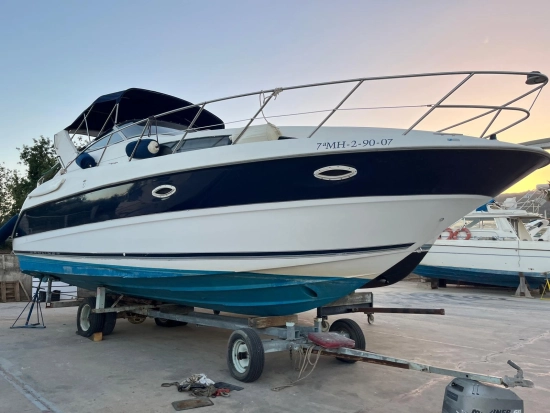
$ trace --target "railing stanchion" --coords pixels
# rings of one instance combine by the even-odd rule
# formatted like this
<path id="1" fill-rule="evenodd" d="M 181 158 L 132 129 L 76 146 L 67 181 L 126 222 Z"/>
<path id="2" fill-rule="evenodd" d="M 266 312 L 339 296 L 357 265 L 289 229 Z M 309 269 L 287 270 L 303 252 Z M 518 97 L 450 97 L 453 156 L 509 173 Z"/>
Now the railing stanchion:
<path id="1" fill-rule="evenodd" d="M 136 144 L 130 156 L 129 161 L 130 162 L 133 158 L 136 151 L 141 141 L 146 130 L 150 123 L 150 118 L 148 118 L 146 123 L 143 129 L 141 134 L 138 139 Z"/>
<path id="2" fill-rule="evenodd" d="M 474 76 L 474 72 L 472 72 L 456 86 L 441 99 L 435 104 L 419 119 L 408 129 L 402 135 L 406 135 L 423 120 L 434 110 L 445 100 L 450 96 L 465 83 L 472 77 Z"/>
<path id="3" fill-rule="evenodd" d="M 503 109 L 499 109 L 493 118 L 489 123 L 485 129 L 480 136 L 480 138 L 482 138 L 484 137 L 486 133 L 497 118 L 500 114 L 502 110 Z"/>
<path id="4" fill-rule="evenodd" d="M 364 81 L 365 80 L 360 80 L 354 87 L 342 100 L 325 118 L 307 138 L 311 138 L 317 131 L 340 107 L 357 89 Z"/>
<path id="5" fill-rule="evenodd" d="M 191 129 L 203 110 L 206 105 L 206 103 L 204 103 L 200 108 L 192 121 L 188 126 L 184 134 L 173 149 L 172 153 L 176 153 L 181 147 L 183 144 L 185 138 L 189 132 L 190 128 Z"/>

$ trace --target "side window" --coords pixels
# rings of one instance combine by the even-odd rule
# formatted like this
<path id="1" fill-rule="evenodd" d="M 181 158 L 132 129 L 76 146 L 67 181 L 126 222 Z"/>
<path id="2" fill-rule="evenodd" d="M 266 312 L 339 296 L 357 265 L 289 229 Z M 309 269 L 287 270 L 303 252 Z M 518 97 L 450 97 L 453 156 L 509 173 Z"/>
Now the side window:
<path id="1" fill-rule="evenodd" d="M 231 141 L 228 136 L 217 136 L 215 137 L 200 138 L 188 139 L 184 140 L 183 144 L 178 152 L 183 152 L 215 147 L 221 146 L 225 146 L 231 144 Z"/>
<path id="2" fill-rule="evenodd" d="M 453 224 L 450 228 L 454 230 L 458 230 L 462 228 L 462 227 L 466 225 L 465 219 L 463 218 Z"/>
<path id="3" fill-rule="evenodd" d="M 482 228 L 485 229 L 497 229 L 497 226 L 494 219 L 483 219 L 482 222 Z"/>
<path id="4" fill-rule="evenodd" d="M 129 139 L 131 138 L 140 136 L 142 134 L 144 126 L 143 124 L 138 124 L 140 125 L 133 125 L 129 126 L 121 125 L 120 128 L 123 128 L 121 132 L 122 133 Z"/>
<path id="5" fill-rule="evenodd" d="M 482 229 L 481 220 L 477 218 L 472 218 L 474 219 L 465 219 L 465 225 L 467 228 L 474 229 Z"/>
<path id="6" fill-rule="evenodd" d="M 86 152 L 90 152 L 103 148 L 107 145 L 107 143 L 110 145 L 120 142 L 124 139 L 123 138 L 119 132 L 115 133 L 111 135 L 107 135 L 103 137 L 94 143 L 86 149 Z M 109 141 L 109 137 L 111 137 L 110 139 Z"/>

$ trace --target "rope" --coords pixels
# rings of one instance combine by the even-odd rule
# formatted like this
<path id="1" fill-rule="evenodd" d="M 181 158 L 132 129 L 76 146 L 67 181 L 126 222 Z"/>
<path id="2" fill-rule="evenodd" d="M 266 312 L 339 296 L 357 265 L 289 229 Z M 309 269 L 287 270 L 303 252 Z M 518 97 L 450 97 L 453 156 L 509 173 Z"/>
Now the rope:
<path id="1" fill-rule="evenodd" d="M 314 361 L 311 360 L 312 351 L 316 350 L 316 346 L 309 346 L 305 352 L 302 347 L 298 352 L 299 356 L 299 360 L 298 365 L 300 366 L 299 371 L 298 378 L 294 381 L 288 384 L 277 387 L 270 389 L 277 392 L 282 390 L 293 386 L 300 381 L 305 379 L 311 375 L 315 368 L 322 352 L 318 350 Z M 310 370 L 306 375 L 305 373 L 310 365 L 311 366 Z M 292 349 L 289 355 L 292 361 Z"/>
<path id="2" fill-rule="evenodd" d="M 266 123 L 275 128 L 277 128 L 276 126 L 268 121 L 263 111 L 263 106 L 268 98 L 265 97 L 265 93 L 263 91 L 259 94 L 258 94 L 260 106 L 262 108 L 261 111 L 262 116 L 264 119 Z M 282 88 L 277 88 L 272 92 L 271 96 L 275 101 L 278 96 L 283 90 Z"/>

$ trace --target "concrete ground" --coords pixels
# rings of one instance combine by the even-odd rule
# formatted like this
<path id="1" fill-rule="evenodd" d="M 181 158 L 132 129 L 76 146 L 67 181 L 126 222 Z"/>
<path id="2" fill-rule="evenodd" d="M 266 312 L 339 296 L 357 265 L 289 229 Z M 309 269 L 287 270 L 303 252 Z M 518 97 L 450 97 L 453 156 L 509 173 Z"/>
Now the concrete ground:
<path id="1" fill-rule="evenodd" d="M 174 412 L 171 402 L 192 397 L 173 388 L 162 388 L 161 383 L 181 380 L 195 373 L 204 373 L 213 380 L 241 384 L 230 376 L 225 358 L 229 330 L 193 326 L 160 328 L 151 319 L 138 326 L 119 319 L 113 334 L 100 343 L 75 335 L 76 308 L 44 309 L 46 330 L 9 329 L 25 303 L 0 303 L 0 413 L 39 412 L 99 412 Z M 376 306 L 446 308 L 446 315 L 405 315 L 377 314 L 374 325 L 368 325 L 365 314 L 351 315 L 364 328 L 368 350 L 438 366 L 500 376 L 516 373 L 505 363 L 510 358 L 524 369 L 526 378 L 535 381 L 535 389 L 513 389 L 525 402 L 525 411 L 531 413 L 548 411 L 550 400 L 550 301 L 514 298 L 509 291 L 463 287 L 430 290 L 411 282 L 402 282 L 394 286 L 373 290 Z M 214 398 L 214 405 L 199 411 L 222 412 L 290 412 L 311 413 L 332 412 L 419 412 L 441 412 L 444 389 L 452 378 L 362 363 L 347 365 L 329 357 L 322 357 L 313 374 L 293 387 L 275 393 L 271 388 L 285 384 L 297 378 L 287 353 L 267 354 L 264 373 L 256 383 L 243 384 L 244 390 L 231 393 L 230 398 Z M 300 319 L 307 323 L 312 321 L 314 312 L 300 314 Z"/>

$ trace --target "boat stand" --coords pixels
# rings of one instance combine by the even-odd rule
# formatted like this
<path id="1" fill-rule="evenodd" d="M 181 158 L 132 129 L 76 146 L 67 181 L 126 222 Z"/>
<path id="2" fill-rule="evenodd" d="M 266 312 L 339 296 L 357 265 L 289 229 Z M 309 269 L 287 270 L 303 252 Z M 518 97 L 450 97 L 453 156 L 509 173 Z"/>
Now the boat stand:
<path id="1" fill-rule="evenodd" d="M 320 355 L 330 356 L 347 363 L 363 362 L 484 382 L 510 387 L 533 387 L 533 382 L 524 379 L 522 370 L 511 361 L 507 363 L 518 371 L 514 377 L 500 377 L 442 368 L 366 351 L 366 344 L 364 334 L 359 325 L 352 319 L 338 319 L 330 325 L 327 319 L 328 315 L 362 312 L 371 315 L 375 312 L 421 314 L 444 314 L 444 309 L 419 309 L 377 308 L 373 307 L 372 293 L 355 293 L 326 306 L 317 309 L 317 315 L 312 326 L 297 325 L 297 315 L 266 317 L 242 317 L 195 311 L 193 307 L 168 304 L 157 305 L 149 304 L 126 305 L 116 306 L 121 301 L 120 297 L 111 307 L 105 307 L 105 290 L 99 287 L 95 307 L 90 313 L 100 314 L 126 312 L 144 321 L 148 316 L 160 321 L 156 324 L 168 326 L 167 320 L 182 325 L 189 323 L 199 326 L 206 326 L 233 330 L 228 342 L 227 362 L 231 375 L 238 380 L 245 382 L 252 382 L 258 379 L 263 372 L 265 353 L 284 352 L 307 354 L 316 353 Z"/>
<path id="2" fill-rule="evenodd" d="M 525 276 L 521 271 L 519 274 L 519 278 L 520 282 L 518 287 L 514 295 L 516 297 L 518 297 L 533 298 L 529 290 L 529 286 L 525 278 Z"/>
<path id="3" fill-rule="evenodd" d="M 30 300 L 9 329 L 28 328 L 46 328 L 42 312 L 39 295 L 42 279 L 40 279 L 39 283 L 31 301 Z M 27 308 L 31 304 L 26 320 L 25 325 L 19 326 L 15 326 L 15 325 Z M 37 316 L 37 322 L 29 324 L 35 304 L 37 308 L 36 312 Z"/>

